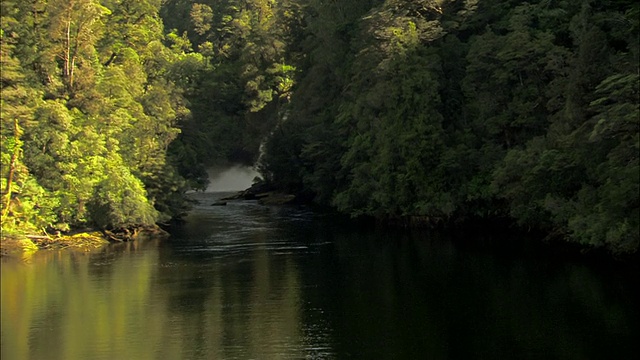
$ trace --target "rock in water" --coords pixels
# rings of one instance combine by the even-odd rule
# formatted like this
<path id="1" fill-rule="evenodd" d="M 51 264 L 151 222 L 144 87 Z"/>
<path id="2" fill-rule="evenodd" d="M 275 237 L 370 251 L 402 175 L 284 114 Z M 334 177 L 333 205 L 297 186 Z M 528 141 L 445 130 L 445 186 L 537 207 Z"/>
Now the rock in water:
<path id="1" fill-rule="evenodd" d="M 282 205 L 289 204 L 293 203 L 296 199 L 295 195 L 281 193 L 271 192 L 263 194 L 263 196 L 259 198 L 259 204 L 264 205 Z"/>

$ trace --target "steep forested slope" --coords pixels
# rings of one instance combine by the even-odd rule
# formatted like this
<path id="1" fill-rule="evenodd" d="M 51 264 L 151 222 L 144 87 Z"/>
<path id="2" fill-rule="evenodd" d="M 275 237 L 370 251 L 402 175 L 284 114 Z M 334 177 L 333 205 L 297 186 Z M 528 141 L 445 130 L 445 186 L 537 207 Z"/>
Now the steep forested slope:
<path id="1" fill-rule="evenodd" d="M 140 223 L 150 223 L 170 217 L 179 205 L 173 198 L 176 190 L 183 186 L 184 180 L 176 174 L 166 155 L 166 148 L 179 132 L 175 124 L 188 114 L 184 99 L 172 78 L 172 69 L 183 60 L 184 54 L 164 46 L 163 25 L 158 16 L 160 1 L 97 1 L 93 0 L 11 1 L 2 0 L 2 230 L 52 227 L 65 230 L 72 226 L 95 225 L 105 227 L 116 227 Z"/>
<path id="2" fill-rule="evenodd" d="M 301 69 L 289 108 L 270 139 L 262 166 L 268 179 L 290 190 L 311 193 L 317 201 L 354 215 L 369 215 L 400 222 L 434 222 L 473 217 L 509 217 L 526 227 L 541 228 L 586 245 L 607 248 L 615 252 L 634 252 L 638 246 L 639 199 L 638 136 L 638 4 L 630 1 L 529 2 L 509 1 L 383 1 L 331 2 L 307 1 L 304 32 L 299 48 L 305 56 L 297 66 Z"/>
<path id="3" fill-rule="evenodd" d="M 639 8 L 635 1 L 362 0 L 346 1 L 306 0 L 45 0 L 2 1 L 2 229 L 84 226 L 113 227 L 164 220 L 182 211 L 181 194 L 188 188 L 204 188 L 207 166 L 223 162 L 257 163 L 267 182 L 354 216 L 368 216 L 408 224 L 431 224 L 471 218 L 508 218 L 527 228 L 539 228 L 568 240 L 621 253 L 637 251 L 639 239 Z"/>

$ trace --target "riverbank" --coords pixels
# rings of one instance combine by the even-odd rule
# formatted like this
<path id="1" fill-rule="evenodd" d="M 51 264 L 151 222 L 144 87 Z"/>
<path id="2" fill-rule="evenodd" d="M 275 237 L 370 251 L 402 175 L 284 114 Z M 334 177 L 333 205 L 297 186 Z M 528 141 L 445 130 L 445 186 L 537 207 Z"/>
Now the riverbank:
<path id="1" fill-rule="evenodd" d="M 104 235 L 104 234 L 98 231 L 86 232 L 71 235 L 15 235 L 3 236 L 0 240 L 0 256 L 12 256 L 47 249 L 73 249 L 83 251 L 89 251 L 100 248 L 110 243 Z"/>
<path id="2" fill-rule="evenodd" d="M 100 231 L 96 230 L 90 230 L 78 231 L 67 234 L 58 234 L 52 235 L 47 233 L 30 235 L 17 235 L 13 234 L 7 235 L 3 234 L 0 238 L 0 256 L 12 256 L 44 250 L 54 250 L 69 249 L 79 251 L 91 251 L 99 249 L 106 245 L 112 243 L 134 241 L 142 237 L 156 236 L 157 237 L 169 237 L 167 232 L 154 225 L 155 226 L 139 226 L 130 228 L 111 231 L 107 230 Z"/>

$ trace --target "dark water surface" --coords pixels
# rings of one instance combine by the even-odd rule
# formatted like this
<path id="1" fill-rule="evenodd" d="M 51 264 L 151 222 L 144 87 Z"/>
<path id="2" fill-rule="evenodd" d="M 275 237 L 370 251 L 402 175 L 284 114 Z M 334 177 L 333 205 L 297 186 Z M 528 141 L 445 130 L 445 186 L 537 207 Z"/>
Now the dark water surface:
<path id="1" fill-rule="evenodd" d="M 98 253 L 41 252 L 24 261 L 2 260 L 1 359 L 431 359 L 634 359 L 640 352 L 640 314 L 638 310 L 638 277 L 627 269 L 609 264 L 598 266 L 577 261 L 557 261 L 517 246 L 505 252 L 466 244 L 479 242 L 474 239 L 455 239 L 450 236 L 356 228 L 299 207 L 264 207 L 252 202 L 231 202 L 225 207 L 209 207 L 220 194 L 196 194 L 201 202 L 169 241 L 150 240 L 111 246 Z"/>

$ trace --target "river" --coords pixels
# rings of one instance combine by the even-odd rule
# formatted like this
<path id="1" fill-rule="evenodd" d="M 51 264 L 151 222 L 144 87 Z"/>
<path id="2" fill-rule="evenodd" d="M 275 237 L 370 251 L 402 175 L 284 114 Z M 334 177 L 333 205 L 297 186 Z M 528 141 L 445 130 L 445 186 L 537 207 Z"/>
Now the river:
<path id="1" fill-rule="evenodd" d="M 135 359 L 590 359 L 631 359 L 639 354 L 640 325 L 638 276 L 623 266 L 554 258 L 535 248 L 520 246 L 521 238 L 510 239 L 509 246 L 495 246 L 491 236 L 477 233 L 473 239 L 422 231 L 406 232 L 357 227 L 328 215 L 317 214 L 304 207 L 267 207 L 245 201 L 230 202 L 227 206 L 209 206 L 222 194 L 202 193 L 192 195 L 200 202 L 168 241 L 151 239 L 109 246 L 99 252 L 43 251 L 23 260 L 3 259 L 1 275 L 1 359 Z"/>

